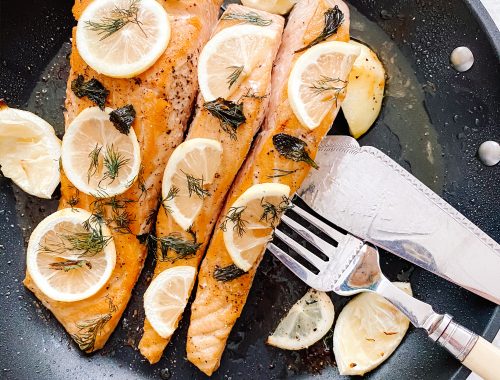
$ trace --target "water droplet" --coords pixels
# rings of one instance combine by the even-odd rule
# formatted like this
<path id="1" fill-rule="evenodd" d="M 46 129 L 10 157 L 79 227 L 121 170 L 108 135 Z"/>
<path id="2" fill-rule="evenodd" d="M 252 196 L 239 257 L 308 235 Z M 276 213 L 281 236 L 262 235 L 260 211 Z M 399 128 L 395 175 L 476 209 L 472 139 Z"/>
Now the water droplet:
<path id="1" fill-rule="evenodd" d="M 486 141 L 480 145 L 478 151 L 478 155 L 480 159 L 485 165 L 490 166 L 494 166 L 500 162 L 500 144 L 495 141 Z"/>
<path id="2" fill-rule="evenodd" d="M 450 56 L 450 61 L 455 70 L 460 72 L 464 72 L 468 70 L 473 66 L 474 62 L 474 57 L 472 51 L 466 47 L 462 46 L 454 49 Z"/>

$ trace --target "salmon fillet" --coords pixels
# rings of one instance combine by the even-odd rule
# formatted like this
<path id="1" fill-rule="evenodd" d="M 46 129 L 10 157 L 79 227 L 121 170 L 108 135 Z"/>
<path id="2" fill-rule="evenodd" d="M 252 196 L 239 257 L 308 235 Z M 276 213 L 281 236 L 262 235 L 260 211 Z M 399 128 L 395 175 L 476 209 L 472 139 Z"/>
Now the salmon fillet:
<path id="1" fill-rule="evenodd" d="M 186 140 L 197 138 L 206 138 L 219 141 L 223 149 L 221 164 L 213 181 L 206 189 L 211 194 L 204 199 L 202 209 L 195 219 L 189 234 L 195 235 L 197 242 L 204 242 L 193 255 L 173 260 L 161 260 L 162 254 L 158 252 L 154 277 L 171 267 L 183 265 L 191 266 L 197 269 L 201 260 L 226 195 L 250 148 L 254 136 L 258 131 L 263 120 L 268 106 L 271 87 L 271 76 L 273 64 L 280 44 L 285 20 L 279 16 L 233 4 L 227 8 L 214 33 L 245 22 L 240 20 L 224 20 L 224 16 L 236 15 L 243 15 L 253 12 L 271 24 L 264 27 L 274 31 L 275 35 L 270 45 L 258 59 L 259 64 L 239 85 L 229 98 L 235 102 L 242 102 L 246 122 L 237 128 L 236 138 L 232 137 L 221 128 L 221 122 L 202 106 L 206 102 L 199 94 L 197 111 Z M 139 345 L 140 352 L 152 363 L 158 362 L 171 337 L 164 338 L 157 334 L 146 318 L 144 326 L 144 334 Z M 177 224 L 172 216 L 161 207 L 158 214 L 156 226 L 157 239 L 174 234 L 183 233 L 189 240 L 194 239 Z M 251 91 L 252 97 L 247 96 Z"/>
<path id="2" fill-rule="evenodd" d="M 215 25 L 222 0 L 158 0 L 169 14 L 171 26 L 171 38 L 167 49 L 151 68 L 133 79 L 117 79 L 99 75 L 84 62 L 76 50 L 75 28 L 73 32 L 70 74 L 68 80 L 65 121 L 67 127 L 81 111 L 94 104 L 86 98 L 78 98 L 71 90 L 71 82 L 80 74 L 87 80 L 97 78 L 109 92 L 106 106 L 114 108 L 132 104 L 137 112 L 133 126 L 140 145 L 142 161 L 142 166 L 137 180 L 124 194 L 97 202 L 95 198 L 78 192 L 62 173 L 60 208 L 79 207 L 94 213 L 101 211 L 109 222 L 116 248 L 116 265 L 109 281 L 99 292 L 87 299 L 70 303 L 54 301 L 45 296 L 36 286 L 27 272 L 24 284 L 55 316 L 84 352 L 91 352 L 102 348 L 116 326 L 130 298 L 132 290 L 142 269 L 147 250 L 137 237 L 150 231 L 157 211 L 163 170 L 173 149 L 182 141 L 198 88 L 196 70 L 199 54 Z M 79 0 L 74 4 L 73 13 L 77 20 L 91 0 Z"/>
<path id="3" fill-rule="evenodd" d="M 264 127 L 232 187 L 220 216 L 219 224 L 238 197 L 249 188 L 257 183 L 275 182 L 289 185 L 291 195 L 298 189 L 310 169 L 308 163 L 292 161 L 280 155 L 273 145 L 273 136 L 279 133 L 284 133 L 297 137 L 306 142 L 309 155 L 314 158 L 319 144 L 330 128 L 345 95 L 343 91 L 338 95 L 338 100 L 316 129 L 310 130 L 299 123 L 290 106 L 287 93 L 287 81 L 294 63 L 303 53 L 297 52 L 317 38 L 323 30 L 325 22 L 325 12 L 337 6 L 343 13 L 345 19 L 335 34 L 328 38 L 329 41 L 349 41 L 349 15 L 347 6 L 340 0 L 304 0 L 296 4 L 289 17 L 273 73 L 270 104 Z M 226 249 L 222 231 L 218 228 L 214 233 L 198 275 L 198 286 L 195 300 L 193 304 L 187 343 L 187 359 L 207 375 L 211 375 L 219 366 L 222 354 L 231 330 L 241 313 L 249 292 L 259 261 L 253 267 L 250 271 L 232 280 L 226 282 L 218 281 L 214 276 L 215 269 L 233 264 L 230 256 Z M 355 58 L 338 63 L 343 69 L 339 79 L 346 80 Z M 263 246 L 260 259 L 265 250 Z"/>

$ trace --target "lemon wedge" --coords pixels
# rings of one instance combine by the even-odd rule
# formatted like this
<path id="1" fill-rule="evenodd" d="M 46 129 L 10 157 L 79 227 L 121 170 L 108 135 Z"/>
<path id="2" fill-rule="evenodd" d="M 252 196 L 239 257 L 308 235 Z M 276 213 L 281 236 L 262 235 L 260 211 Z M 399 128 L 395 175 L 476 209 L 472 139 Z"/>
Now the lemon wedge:
<path id="1" fill-rule="evenodd" d="M 166 338 L 170 337 L 175 330 L 186 305 L 195 280 L 196 270 L 190 266 L 177 266 L 161 272 L 150 284 L 144 295 L 144 307 L 146 316 L 153 328 L 161 337 Z"/>
<path id="2" fill-rule="evenodd" d="M 133 184 L 139 173 L 141 163 L 140 148 L 134 131 L 132 127 L 127 135 L 121 132 L 109 121 L 109 113 L 113 110 L 107 107 L 104 112 L 97 107 L 92 107 L 84 110 L 72 121 L 67 130 L 62 143 L 62 163 L 66 176 L 79 191 L 98 197 L 110 197 L 123 193 Z"/>
<path id="3" fill-rule="evenodd" d="M 59 163 L 61 152 L 61 143 L 55 134 L 53 127 L 44 120 L 30 112 L 6 107 L 0 101 L 0 164 L 2 172 L 6 177 L 10 178 L 24 191 L 37 197 L 50 199 L 52 194 L 60 182 Z"/>
<path id="4" fill-rule="evenodd" d="M 349 43 L 360 48 L 360 54 L 355 61 L 349 76 L 346 96 L 341 106 L 345 117 L 348 123 L 351 135 L 355 138 L 358 138 L 367 132 L 377 118 L 380 112 L 384 93 L 385 81 L 385 69 L 375 53 L 366 46 L 360 43 L 351 40 Z"/>
<path id="5" fill-rule="evenodd" d="M 194 138 L 184 142 L 177 147 L 172 154 L 168 162 L 163 176 L 162 191 L 163 206 L 170 212 L 172 216 L 179 226 L 186 230 L 193 224 L 194 220 L 199 213 L 203 204 L 204 199 L 211 194 L 207 189 L 212 182 L 216 174 L 219 169 L 223 150 L 222 145 L 216 140 L 201 138 Z"/>
<path id="6" fill-rule="evenodd" d="M 362 293 L 351 300 L 344 308 L 339 315 L 335 326 L 333 342 L 334 352 L 340 375 L 362 375 L 372 370 L 378 366 L 390 356 L 398 346 L 403 338 L 409 326 L 409 320 L 390 303 L 380 296 L 374 293 Z M 409 283 L 393 283 L 411 296 L 411 288 Z"/>
<path id="7" fill-rule="evenodd" d="M 263 248 L 272 237 L 273 228 L 279 223 L 279 217 L 284 210 L 289 207 L 289 202 L 288 197 L 291 189 L 286 185 L 277 183 L 263 183 L 254 185 L 245 191 L 232 205 L 223 218 L 221 226 L 223 230 L 223 236 L 226 248 L 235 265 L 244 271 L 248 271 L 259 257 Z"/>
<path id="8" fill-rule="evenodd" d="M 94 220 L 89 212 L 78 208 L 68 208 L 57 211 L 41 221 L 30 236 L 27 252 L 27 270 L 37 287 L 48 297 L 56 301 L 71 302 L 82 300 L 90 297 L 98 292 L 107 282 L 111 276 L 116 262 L 116 251 L 111 233 L 107 226 Z"/>
<path id="9" fill-rule="evenodd" d="M 280 348 L 288 350 L 300 350 L 311 346 L 325 336 L 333 325 L 334 317 L 334 306 L 328 294 L 312 289 L 310 289 L 300 300 L 295 303 L 279 324 L 277 328 L 267 340 L 267 344 Z"/>
<path id="10" fill-rule="evenodd" d="M 287 14 L 298 0 L 242 0 L 242 4 L 249 7 L 265 11 L 276 14 L 280 14 L 282 15 Z"/>
<path id="11" fill-rule="evenodd" d="M 79 53 L 85 62 L 97 72 L 111 77 L 122 78 L 131 78 L 145 71 L 152 66 L 163 53 L 167 47 L 170 39 L 170 25 L 167 12 L 159 2 L 154 0 L 100 0 L 90 2 L 79 19 L 76 30 L 76 45 Z"/>
<path id="12" fill-rule="evenodd" d="M 359 54 L 360 48 L 348 43 L 335 41 L 321 43 L 308 49 L 298 58 L 293 67 L 288 80 L 288 95 L 291 107 L 296 117 L 302 125 L 312 130 L 319 126 L 323 119 L 336 103 L 339 95 L 344 91 L 347 84 L 347 80 L 353 63 Z"/>
<path id="13" fill-rule="evenodd" d="M 238 88 L 240 84 L 254 68 L 259 63 L 258 59 L 263 51 L 269 50 L 276 32 L 268 28 L 254 25 L 237 25 L 222 30 L 215 35 L 205 46 L 200 56 L 198 68 L 198 74 L 200 90 L 205 101 L 211 101 L 220 97 L 227 99 Z"/>

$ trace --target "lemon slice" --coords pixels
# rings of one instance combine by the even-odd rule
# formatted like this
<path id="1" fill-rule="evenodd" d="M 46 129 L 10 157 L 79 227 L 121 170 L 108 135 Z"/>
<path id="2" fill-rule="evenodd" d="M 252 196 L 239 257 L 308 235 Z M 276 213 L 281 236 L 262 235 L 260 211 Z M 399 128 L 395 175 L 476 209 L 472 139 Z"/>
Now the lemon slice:
<path id="1" fill-rule="evenodd" d="M 219 168 L 222 156 L 223 149 L 221 144 L 215 140 L 202 138 L 194 138 L 184 142 L 177 147 L 172 154 L 167 164 L 164 174 L 162 188 L 163 205 L 171 214 L 179 226 L 186 230 L 193 224 L 194 220 L 200 211 L 205 198 L 210 195 L 207 188 L 212 182 Z"/>
<path id="2" fill-rule="evenodd" d="M 96 107 L 92 107 L 84 110 L 75 118 L 68 128 L 62 142 L 62 164 L 66 175 L 75 187 L 84 193 L 100 197 L 110 197 L 123 193 L 133 184 L 139 173 L 141 164 L 140 149 L 134 130 L 131 128 L 128 135 L 119 132 L 109 119 L 110 107 L 103 111 Z"/>
<path id="3" fill-rule="evenodd" d="M 391 304 L 382 297 L 374 293 L 364 293 L 357 296 L 349 302 L 339 314 L 334 331 L 333 345 L 336 361 L 341 375 L 362 375 L 374 369 L 389 357 L 399 345 L 409 326 L 409 320 Z M 411 296 L 411 288 L 409 283 L 393 283 Z"/>
<path id="4" fill-rule="evenodd" d="M 298 0 L 242 0 L 242 4 L 249 7 L 273 13 L 282 15 L 287 14 Z"/>
<path id="5" fill-rule="evenodd" d="M 316 128 L 336 103 L 339 94 L 345 89 L 350 71 L 353 63 L 360 52 L 360 48 L 349 43 L 336 41 L 321 43 L 310 48 L 298 58 L 294 65 L 288 80 L 288 95 L 291 108 L 301 124 L 311 130 Z"/>
<path id="6" fill-rule="evenodd" d="M 114 242 L 108 227 L 95 221 L 90 213 L 82 209 L 75 208 L 58 210 L 40 222 L 31 235 L 27 251 L 27 270 L 37 287 L 48 297 L 56 301 L 71 302 L 82 300 L 90 297 L 98 292 L 107 282 L 111 276 L 116 262 L 116 254 Z"/>
<path id="7" fill-rule="evenodd" d="M 232 205 L 223 219 L 221 227 L 223 230 L 223 236 L 226 248 L 235 265 L 244 271 L 248 271 L 259 257 L 263 248 L 271 238 L 273 229 L 279 222 L 279 218 L 281 214 L 289 205 L 288 197 L 291 189 L 286 185 L 275 183 L 264 183 L 254 185 L 245 191 Z"/>
<path id="8" fill-rule="evenodd" d="M 3 174 L 14 181 L 18 186 L 26 192 L 37 197 L 50 199 L 52 194 L 60 182 L 59 163 L 61 152 L 61 141 L 56 137 L 53 127 L 41 118 L 30 112 L 6 107 L 0 101 L 0 164 Z"/>
<path id="9" fill-rule="evenodd" d="M 93 1 L 86 7 L 79 20 L 76 31 L 76 44 L 79 53 L 86 63 L 97 72 L 111 77 L 122 78 L 131 78 L 143 72 L 153 65 L 165 50 L 170 40 L 170 25 L 167 13 L 157 0 L 100 0 Z"/>
<path id="10" fill-rule="evenodd" d="M 205 46 L 200 56 L 198 68 L 198 74 L 200 90 L 205 101 L 211 101 L 220 97 L 227 99 L 238 88 L 241 83 L 259 62 L 258 58 L 262 56 L 263 52 L 269 49 L 276 32 L 268 28 L 254 25 L 237 25 L 222 30 L 215 35 Z"/>
<path id="11" fill-rule="evenodd" d="M 194 267 L 188 266 L 177 266 L 161 272 L 150 284 L 144 295 L 144 307 L 146 316 L 154 329 L 161 337 L 166 338 L 170 337 L 176 329 L 179 320 L 186 305 L 195 280 L 196 271 Z"/>
<path id="12" fill-rule="evenodd" d="M 360 54 L 355 61 L 349 76 L 349 82 L 346 89 L 347 93 L 342 105 L 342 109 L 349 126 L 350 132 L 353 137 L 358 138 L 368 131 L 377 118 L 381 109 L 385 84 L 385 69 L 375 53 L 366 46 L 352 40 L 348 43 L 360 47 Z"/>
<path id="13" fill-rule="evenodd" d="M 280 348 L 288 350 L 300 350 L 311 346 L 325 336 L 333 325 L 334 317 L 334 306 L 330 298 L 326 293 L 311 289 L 299 300 L 295 303 L 279 324 L 277 328 L 267 340 L 267 344 Z"/>

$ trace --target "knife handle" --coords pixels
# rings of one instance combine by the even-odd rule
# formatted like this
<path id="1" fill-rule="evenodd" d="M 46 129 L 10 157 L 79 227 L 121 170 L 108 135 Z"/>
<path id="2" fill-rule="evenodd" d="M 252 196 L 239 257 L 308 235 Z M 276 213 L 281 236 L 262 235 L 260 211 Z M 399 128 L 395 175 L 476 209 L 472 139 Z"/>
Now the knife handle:
<path id="1" fill-rule="evenodd" d="M 453 321 L 449 315 L 444 315 L 437 329 L 442 331 L 442 334 L 438 337 L 436 341 L 450 352 L 462 362 L 462 364 L 481 377 L 485 380 L 500 380 L 500 349 L 459 324 Z"/>

